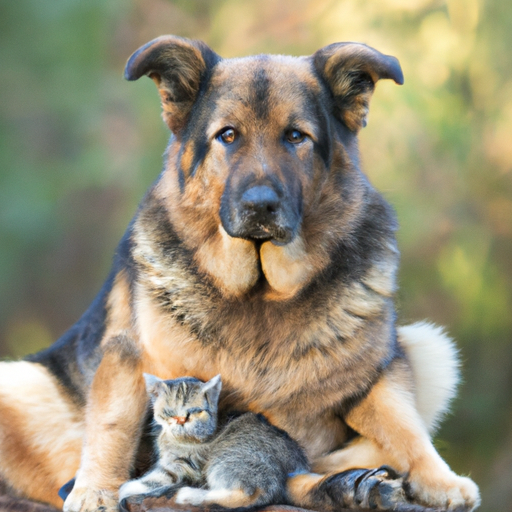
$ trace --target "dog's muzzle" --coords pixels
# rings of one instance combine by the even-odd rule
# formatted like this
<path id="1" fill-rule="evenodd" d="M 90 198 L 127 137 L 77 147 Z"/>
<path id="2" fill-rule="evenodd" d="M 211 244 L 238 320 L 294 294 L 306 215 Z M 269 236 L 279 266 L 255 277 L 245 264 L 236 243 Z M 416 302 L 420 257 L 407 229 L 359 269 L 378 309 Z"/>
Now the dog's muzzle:
<path id="1" fill-rule="evenodd" d="M 254 185 L 242 192 L 239 198 L 234 197 L 227 189 L 222 197 L 220 215 L 223 227 L 230 236 L 258 241 L 271 240 L 278 245 L 290 243 L 297 233 L 301 221 L 300 208 L 296 207 L 274 188 L 268 185 Z"/>

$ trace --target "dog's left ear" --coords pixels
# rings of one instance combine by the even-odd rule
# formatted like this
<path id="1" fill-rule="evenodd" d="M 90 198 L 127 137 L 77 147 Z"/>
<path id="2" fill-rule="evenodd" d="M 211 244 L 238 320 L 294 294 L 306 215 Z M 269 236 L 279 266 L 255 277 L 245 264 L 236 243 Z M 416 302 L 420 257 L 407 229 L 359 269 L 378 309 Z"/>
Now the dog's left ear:
<path id="1" fill-rule="evenodd" d="M 124 75 L 127 80 L 136 80 L 145 75 L 149 76 L 156 84 L 161 98 L 164 120 L 173 132 L 177 133 L 184 127 L 191 109 L 197 98 L 201 86 L 208 78 L 209 72 L 221 58 L 203 42 L 169 35 L 160 37 L 151 41 L 134 52 L 127 62 Z"/>
<path id="2" fill-rule="evenodd" d="M 394 57 L 382 54 L 376 50 L 361 43 L 334 43 L 317 51 L 313 56 L 313 61 L 317 71 L 327 83 L 334 97 L 335 115 L 342 120 L 349 129 L 356 132 L 366 125 L 370 99 L 375 87 L 376 82 L 381 79 L 391 79 L 400 85 L 404 83 L 403 74 L 398 60 Z"/>

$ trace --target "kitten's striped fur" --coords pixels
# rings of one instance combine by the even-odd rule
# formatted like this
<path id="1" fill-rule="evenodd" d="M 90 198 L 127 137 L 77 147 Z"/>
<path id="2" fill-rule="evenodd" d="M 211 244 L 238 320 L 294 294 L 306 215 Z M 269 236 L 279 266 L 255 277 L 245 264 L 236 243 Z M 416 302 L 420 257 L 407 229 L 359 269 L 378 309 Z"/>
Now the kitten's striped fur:
<path id="1" fill-rule="evenodd" d="M 158 455 L 158 461 L 151 471 L 139 479 L 127 482 L 120 488 L 120 500 L 136 495 L 162 495 L 179 487 L 176 497 L 176 503 L 199 505 L 215 503 L 225 507 L 238 507 L 290 502 L 287 492 L 287 479 L 292 474 L 308 473 L 309 469 L 307 459 L 300 446 L 283 431 L 273 426 L 261 415 L 246 413 L 230 421 L 217 432 L 218 400 L 221 388 L 220 375 L 205 383 L 189 377 L 164 381 L 146 374 L 147 389 L 152 399 L 155 423 L 160 429 L 156 444 Z"/>

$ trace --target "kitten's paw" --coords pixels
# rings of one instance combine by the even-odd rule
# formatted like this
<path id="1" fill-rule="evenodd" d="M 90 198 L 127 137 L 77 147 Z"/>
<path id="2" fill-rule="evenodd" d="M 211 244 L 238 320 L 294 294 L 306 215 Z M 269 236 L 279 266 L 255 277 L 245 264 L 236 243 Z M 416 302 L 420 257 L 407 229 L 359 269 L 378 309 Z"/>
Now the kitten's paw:
<path id="1" fill-rule="evenodd" d="M 68 496 L 64 502 L 63 511 L 66 512 L 116 512 L 118 507 L 118 500 L 116 492 L 105 490 L 94 490 L 87 488 L 79 487 L 75 487 Z"/>
<path id="2" fill-rule="evenodd" d="M 132 480 L 125 483 L 120 487 L 119 492 L 119 502 L 131 496 L 147 494 L 149 488 L 138 480 Z"/>
<path id="3" fill-rule="evenodd" d="M 469 512 L 475 510 L 480 504 L 480 496 L 478 487 L 470 478 L 458 476 L 453 473 L 428 481 L 427 479 L 414 479 L 412 474 L 409 483 L 410 491 L 415 500 L 429 506 L 442 508 L 451 511 L 459 511 Z"/>
<path id="4" fill-rule="evenodd" d="M 371 470 L 363 469 L 352 469 L 333 475 L 324 481 L 321 486 L 335 504 L 341 508 L 367 508 L 381 510 L 400 510 L 400 505 L 409 505 L 404 489 L 403 478 L 389 467 L 384 466 L 380 468 Z"/>
<path id="5" fill-rule="evenodd" d="M 178 504 L 185 504 L 197 506 L 201 505 L 204 501 L 204 499 L 208 491 L 201 489 L 189 487 L 182 487 L 177 493 L 174 501 Z"/>

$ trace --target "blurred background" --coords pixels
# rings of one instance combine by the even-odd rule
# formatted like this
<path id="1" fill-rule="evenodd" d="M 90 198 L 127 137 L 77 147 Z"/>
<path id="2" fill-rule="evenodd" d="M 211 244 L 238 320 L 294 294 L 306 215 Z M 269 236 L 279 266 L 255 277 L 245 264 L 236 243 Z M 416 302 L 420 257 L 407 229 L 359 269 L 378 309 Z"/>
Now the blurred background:
<path id="1" fill-rule="evenodd" d="M 147 186 L 158 176 L 168 134 L 161 118 L 158 97 L 151 79 L 129 84 L 121 78 L 126 58 L 140 45 L 161 34 L 170 33 L 204 40 L 225 58 L 262 52 L 307 55 L 334 41 L 361 41 L 399 58 L 407 81 L 401 88 L 388 81 L 379 82 L 372 104 L 368 127 L 361 132 L 363 166 L 373 182 L 395 206 L 401 225 L 399 240 L 402 252 L 398 314 L 402 323 L 425 319 L 444 325 L 460 346 L 465 377 L 452 413 L 437 436 L 436 445 L 455 471 L 473 476 L 483 492 L 482 511 L 512 511 L 512 3 L 501 0 L 95 0 L 80 1 L 0 0 L 0 358 L 18 358 L 49 345 L 81 315 L 107 275 L 113 251 Z"/>

